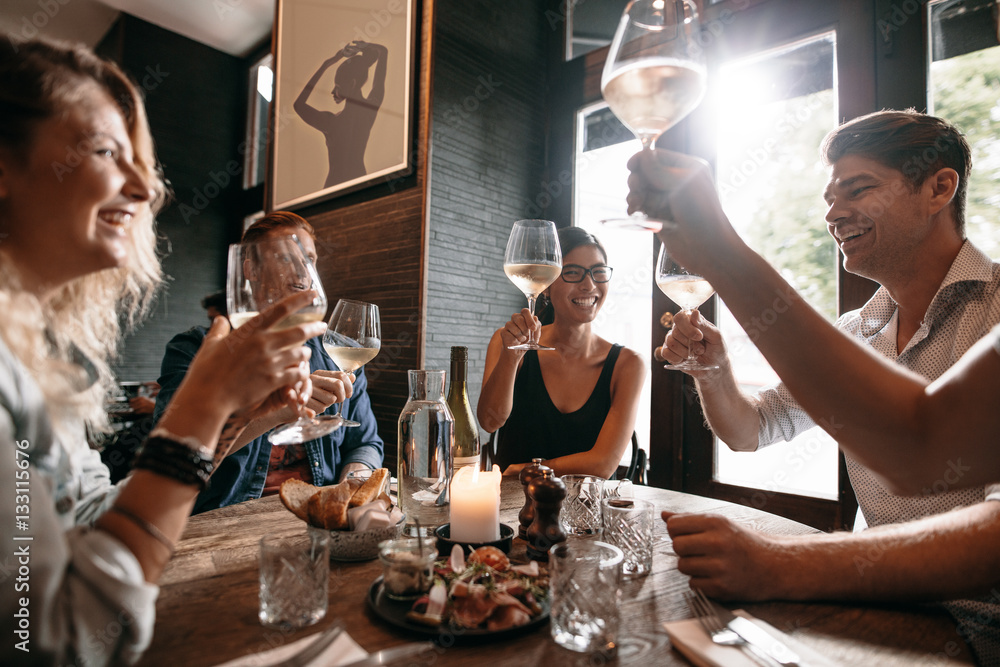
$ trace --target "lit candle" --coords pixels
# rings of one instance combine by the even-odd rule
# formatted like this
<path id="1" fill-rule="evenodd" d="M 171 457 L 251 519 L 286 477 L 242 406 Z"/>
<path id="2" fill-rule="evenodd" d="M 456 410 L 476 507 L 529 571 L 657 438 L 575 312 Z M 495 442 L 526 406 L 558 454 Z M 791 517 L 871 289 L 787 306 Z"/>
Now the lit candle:
<path id="1" fill-rule="evenodd" d="M 500 523 L 499 518 L 501 473 L 498 466 L 494 465 L 491 471 L 481 472 L 474 466 L 464 467 L 458 470 L 452 480 L 450 492 L 450 539 L 455 542 L 470 543 L 494 542 L 500 539 Z"/>

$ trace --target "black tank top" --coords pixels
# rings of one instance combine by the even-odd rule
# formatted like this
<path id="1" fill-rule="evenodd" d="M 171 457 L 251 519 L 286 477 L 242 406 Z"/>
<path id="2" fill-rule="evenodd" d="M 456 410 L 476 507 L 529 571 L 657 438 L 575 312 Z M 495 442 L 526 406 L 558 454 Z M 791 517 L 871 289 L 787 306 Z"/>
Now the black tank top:
<path id="1" fill-rule="evenodd" d="M 549 459 L 590 450 L 594 446 L 611 406 L 610 388 L 613 371 L 622 346 L 615 344 L 608 353 L 599 378 L 591 395 L 581 408 L 571 413 L 561 413 L 553 403 L 545 386 L 536 351 L 527 351 L 515 379 L 512 411 L 500 432 L 497 448 L 496 461 L 502 470 L 511 464 L 528 462 L 537 457 Z"/>

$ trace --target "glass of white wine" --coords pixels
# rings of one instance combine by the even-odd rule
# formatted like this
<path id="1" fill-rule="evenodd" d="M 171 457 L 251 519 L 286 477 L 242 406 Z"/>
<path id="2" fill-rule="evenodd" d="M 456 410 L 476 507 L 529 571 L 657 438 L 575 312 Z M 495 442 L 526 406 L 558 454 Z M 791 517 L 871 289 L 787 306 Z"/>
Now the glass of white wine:
<path id="1" fill-rule="evenodd" d="M 656 282 L 660 290 L 669 298 L 679 305 L 689 315 L 714 294 L 715 288 L 701 276 L 691 274 L 670 257 L 665 245 L 661 245 L 657 263 Z M 719 365 L 699 363 L 690 347 L 688 357 L 680 363 L 664 365 L 666 369 L 686 371 L 704 371 L 717 369 Z"/>
<path id="2" fill-rule="evenodd" d="M 342 371 L 353 373 L 370 361 L 379 353 L 381 342 L 381 328 L 378 305 L 345 299 L 340 299 L 337 303 L 328 323 L 328 327 L 323 338 L 323 345 L 326 352 Z M 345 418 L 338 408 L 336 417 L 340 418 L 344 427 L 358 427 L 361 423 Z"/>
<path id="3" fill-rule="evenodd" d="M 699 105 L 705 94 L 707 78 L 702 47 L 698 44 L 699 28 L 697 12 L 693 0 L 632 0 L 625 9 L 611 45 L 602 75 L 601 86 L 603 97 L 612 111 L 639 139 L 644 150 L 649 150 L 660 135 L 684 118 Z M 610 226 L 658 232 L 664 222 L 651 219 L 640 211 L 631 215 L 601 221 Z"/>
<path id="4" fill-rule="evenodd" d="M 562 272 L 562 256 L 555 223 L 545 220 L 520 220 L 514 223 L 506 248 L 504 262 L 504 271 L 508 277 L 528 299 L 528 308 L 533 317 L 537 298 Z M 526 343 L 511 346 L 507 349 L 524 350 L 550 350 L 554 348 L 538 345 L 533 333 Z"/>
<path id="5" fill-rule="evenodd" d="M 234 329 L 244 326 L 261 312 L 294 292 L 313 290 L 317 295 L 309 305 L 291 314 L 275 325 L 276 328 L 286 328 L 303 323 L 323 320 L 328 304 L 327 299 L 314 264 L 296 235 L 270 235 L 250 243 L 230 245 L 227 281 L 227 304 L 230 322 Z M 321 415 L 311 419 L 301 418 L 275 429 L 268 436 L 272 445 L 298 444 L 321 436 L 331 432 L 340 426 L 340 421 L 331 416 Z"/>

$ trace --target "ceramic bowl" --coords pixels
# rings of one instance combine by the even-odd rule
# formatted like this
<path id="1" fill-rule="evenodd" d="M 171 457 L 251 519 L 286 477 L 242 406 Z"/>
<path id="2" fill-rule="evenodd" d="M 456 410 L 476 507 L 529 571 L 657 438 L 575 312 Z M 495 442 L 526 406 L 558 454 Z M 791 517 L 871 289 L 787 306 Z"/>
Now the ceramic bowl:
<path id="1" fill-rule="evenodd" d="M 334 561 L 364 561 L 377 559 L 379 550 L 379 544 L 384 541 L 397 538 L 401 535 L 405 526 L 405 514 L 395 525 L 364 531 L 334 530 L 325 530 L 309 526 L 309 531 L 323 531 L 329 535 L 329 547 L 330 559 Z"/>

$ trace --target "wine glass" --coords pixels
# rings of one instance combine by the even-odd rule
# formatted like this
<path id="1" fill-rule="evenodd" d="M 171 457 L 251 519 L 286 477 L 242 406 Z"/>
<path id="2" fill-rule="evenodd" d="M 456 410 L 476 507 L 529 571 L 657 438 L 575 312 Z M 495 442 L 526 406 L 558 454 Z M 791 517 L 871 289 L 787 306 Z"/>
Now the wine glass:
<path id="1" fill-rule="evenodd" d="M 698 307 L 712 296 L 715 291 L 714 287 L 701 276 L 691 274 L 679 264 L 671 258 L 665 245 L 661 245 L 657 264 L 656 281 L 657 285 L 666 296 L 682 307 L 689 316 Z M 687 358 L 681 363 L 664 365 L 668 369 L 687 371 L 704 371 L 718 369 L 718 365 L 703 364 L 698 361 L 690 347 Z"/>
<path id="2" fill-rule="evenodd" d="M 287 316 L 274 326 L 280 329 L 323 319 L 328 303 L 315 266 L 296 235 L 265 236 L 257 241 L 230 245 L 227 281 L 227 304 L 230 322 L 235 329 L 244 326 L 260 312 L 297 291 L 313 290 L 317 295 L 309 305 Z M 340 421 L 331 416 L 321 415 L 310 419 L 302 418 L 271 431 L 269 439 L 273 445 L 297 444 L 328 434 L 340 426 Z"/>
<path id="3" fill-rule="evenodd" d="M 644 150 L 649 150 L 658 137 L 685 117 L 700 103 L 705 93 L 707 78 L 702 49 L 697 42 L 699 31 L 697 12 L 693 0 L 633 0 L 627 6 L 621 18 L 604 67 L 601 83 L 602 94 L 610 109 L 639 139 Z M 622 228 L 638 229 L 656 232 L 662 228 L 663 221 L 653 220 L 640 211 L 626 217 L 602 220 L 604 224 Z"/>
<path id="4" fill-rule="evenodd" d="M 560 275 L 562 268 L 562 256 L 555 223 L 544 220 L 518 220 L 513 226 L 506 248 L 504 262 L 504 270 L 507 276 L 527 298 L 529 311 L 534 316 L 536 298 Z M 523 350 L 550 350 L 554 348 L 539 345 L 532 332 L 527 343 L 509 346 L 508 349 Z"/>
<path id="5" fill-rule="evenodd" d="M 339 299 L 331 316 L 323 340 L 324 349 L 342 371 L 352 373 L 374 358 L 380 350 L 381 331 L 378 305 L 353 300 Z M 358 427 L 360 423 L 347 419 L 341 414 L 338 403 L 337 416 L 345 427 Z"/>

